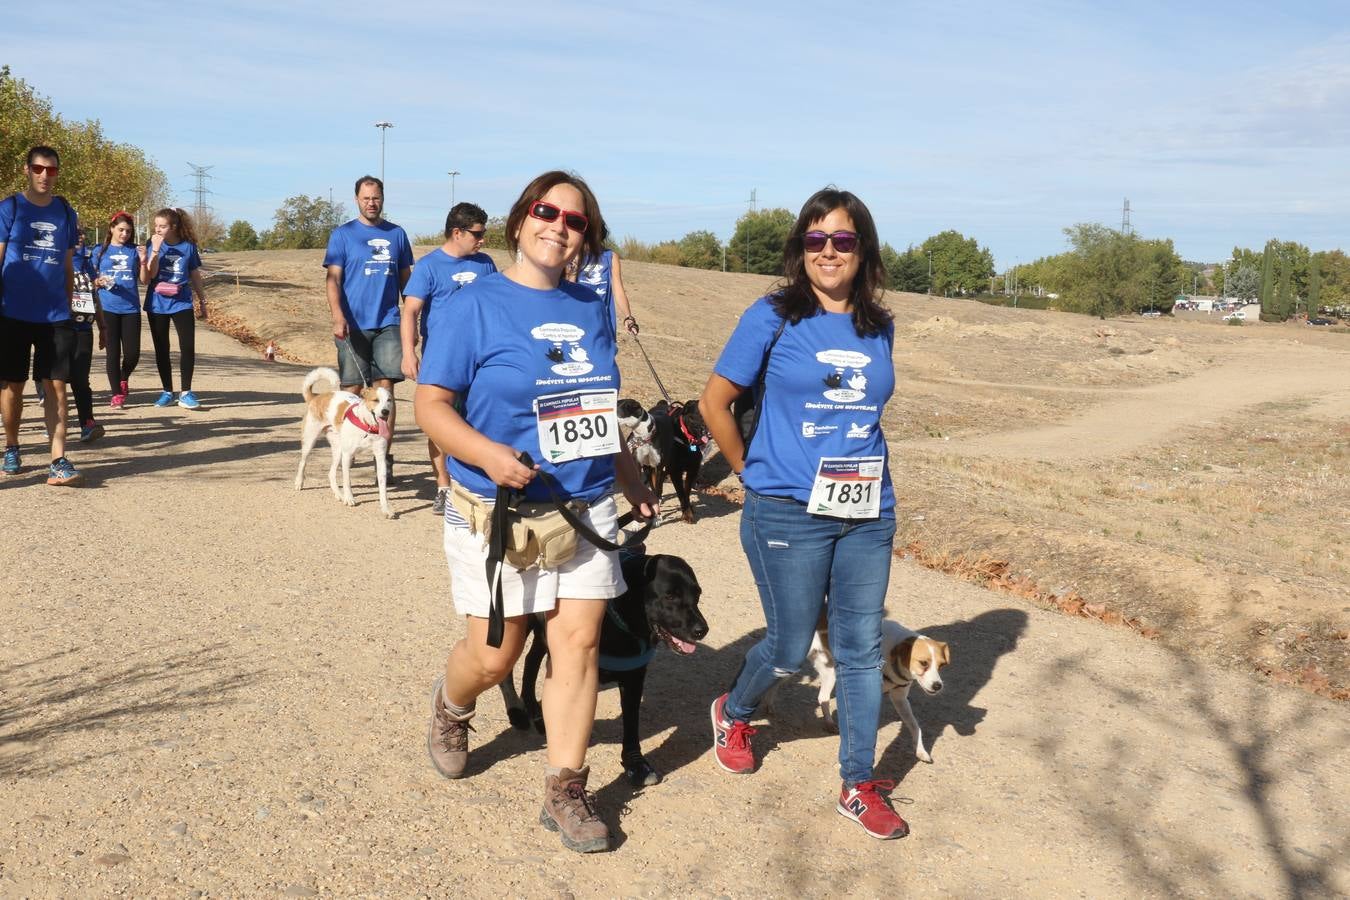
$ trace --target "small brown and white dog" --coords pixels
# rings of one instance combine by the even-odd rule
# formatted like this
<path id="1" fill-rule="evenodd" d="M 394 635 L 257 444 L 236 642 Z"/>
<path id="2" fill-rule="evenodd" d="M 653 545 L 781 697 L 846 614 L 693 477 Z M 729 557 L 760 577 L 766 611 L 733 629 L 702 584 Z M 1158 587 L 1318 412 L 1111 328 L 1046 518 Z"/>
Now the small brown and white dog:
<path id="1" fill-rule="evenodd" d="M 882 691 L 891 701 L 901 721 L 913 735 L 916 755 L 922 762 L 933 763 L 932 755 L 924 748 L 921 730 L 911 708 L 908 697 L 911 686 L 917 684 L 928 695 L 938 694 L 944 687 L 940 670 L 950 662 L 950 650 L 947 644 L 917 633 L 892 620 L 883 620 L 881 628 Z M 838 726 L 830 705 L 837 679 L 834 659 L 830 651 L 825 612 L 823 611 L 807 657 L 816 669 L 821 681 L 817 701 L 826 729 L 837 734 Z M 767 694 L 761 706 L 771 699 Z"/>
<path id="2" fill-rule="evenodd" d="M 332 451 L 329 481 L 333 494 L 348 507 L 357 505 L 349 484 L 352 459 L 358 450 L 368 450 L 374 454 L 381 510 L 388 519 L 396 517 L 387 504 L 387 451 L 390 432 L 388 420 L 394 406 L 391 392 L 385 388 L 365 388 L 360 395 L 340 389 L 339 374 L 331 368 L 321 367 L 311 371 L 303 381 L 302 396 L 307 406 L 302 428 L 301 455 L 295 483 L 295 490 L 302 490 L 305 468 L 309 455 L 320 436 L 326 435 Z M 340 462 L 343 470 L 343 487 L 339 491 L 336 474 Z M 324 392 L 314 391 L 321 381 L 332 388 Z"/>

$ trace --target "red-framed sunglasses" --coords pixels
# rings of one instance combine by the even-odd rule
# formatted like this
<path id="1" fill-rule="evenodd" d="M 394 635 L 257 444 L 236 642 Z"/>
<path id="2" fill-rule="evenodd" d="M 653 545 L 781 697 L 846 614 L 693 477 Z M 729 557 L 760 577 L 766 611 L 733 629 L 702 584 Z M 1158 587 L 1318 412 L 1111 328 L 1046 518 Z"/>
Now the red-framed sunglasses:
<path id="1" fill-rule="evenodd" d="M 528 216 L 547 222 L 554 222 L 561 216 L 566 228 L 577 233 L 583 233 L 588 229 L 589 221 L 584 214 L 571 210 L 564 210 L 554 204 L 541 200 L 533 203 L 528 212 Z"/>
<path id="2" fill-rule="evenodd" d="M 32 173 L 37 175 L 48 174 L 55 176 L 58 172 L 60 166 L 54 165 L 46 165 L 31 163 L 27 166 Z"/>
<path id="3" fill-rule="evenodd" d="M 858 236 L 856 232 L 841 230 L 830 234 L 820 231 L 806 231 L 802 236 L 803 249 L 808 252 L 821 252 L 828 241 L 833 244 L 835 250 L 840 253 L 851 253 L 857 248 Z"/>

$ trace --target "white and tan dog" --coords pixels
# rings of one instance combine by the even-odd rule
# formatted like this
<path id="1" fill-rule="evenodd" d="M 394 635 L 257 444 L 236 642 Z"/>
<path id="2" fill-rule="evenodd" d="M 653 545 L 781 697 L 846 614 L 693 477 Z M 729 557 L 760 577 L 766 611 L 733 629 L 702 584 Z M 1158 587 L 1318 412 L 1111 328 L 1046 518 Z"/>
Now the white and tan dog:
<path id="1" fill-rule="evenodd" d="M 386 455 L 390 433 L 388 422 L 393 406 L 392 392 L 385 388 L 365 388 L 360 395 L 341 390 L 338 373 L 331 368 L 321 367 L 311 371 L 303 381 L 302 396 L 307 406 L 302 428 L 301 455 L 295 483 L 295 490 L 302 490 L 306 462 L 320 435 L 327 436 L 333 454 L 328 480 L 333 494 L 347 506 L 356 506 L 350 483 L 350 470 L 354 455 L 359 450 L 374 453 L 381 510 L 388 519 L 395 517 L 388 504 Z M 340 462 L 343 473 L 343 487 L 339 490 L 336 474 Z M 324 392 L 314 391 L 321 381 L 332 388 Z"/>
<path id="2" fill-rule="evenodd" d="M 913 735 L 916 755 L 921 761 L 933 763 L 931 755 L 924 747 L 921 730 L 911 708 L 908 697 L 911 686 L 917 683 L 925 693 L 932 695 L 942 691 L 943 683 L 940 670 L 950 662 L 950 650 L 947 644 L 917 633 L 891 620 L 884 620 L 881 627 L 882 691 L 891 701 L 901 721 Z M 835 662 L 830 651 L 825 616 L 823 612 L 807 656 L 816 669 L 821 682 L 817 700 L 826 728 L 837 733 L 838 726 L 830 705 L 836 683 Z"/>

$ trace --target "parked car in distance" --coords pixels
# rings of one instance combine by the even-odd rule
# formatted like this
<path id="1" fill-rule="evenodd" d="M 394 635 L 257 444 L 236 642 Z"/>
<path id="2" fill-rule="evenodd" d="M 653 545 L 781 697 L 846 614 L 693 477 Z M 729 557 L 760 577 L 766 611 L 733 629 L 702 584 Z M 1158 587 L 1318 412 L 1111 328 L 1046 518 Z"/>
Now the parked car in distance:
<path id="1" fill-rule="evenodd" d="M 1245 311 L 1239 310 L 1223 316 L 1223 320 L 1226 321 L 1235 319 L 1240 320 L 1246 320 L 1246 315 Z"/>
<path id="2" fill-rule="evenodd" d="M 1333 320 L 1322 317 L 1312 317 L 1307 320 L 1307 324 L 1313 326 L 1330 326 L 1334 324 Z"/>

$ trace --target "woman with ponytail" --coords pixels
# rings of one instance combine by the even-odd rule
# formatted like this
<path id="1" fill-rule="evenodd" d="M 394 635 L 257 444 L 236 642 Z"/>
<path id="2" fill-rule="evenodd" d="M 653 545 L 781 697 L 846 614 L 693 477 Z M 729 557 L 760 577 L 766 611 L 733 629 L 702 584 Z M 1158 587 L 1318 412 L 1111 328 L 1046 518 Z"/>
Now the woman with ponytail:
<path id="1" fill-rule="evenodd" d="M 192 390 L 192 380 L 195 363 L 195 336 L 194 309 L 198 319 L 206 316 L 206 298 L 200 270 L 201 261 L 191 223 L 185 211 L 179 208 L 164 208 L 155 213 L 153 234 L 146 250 L 141 275 L 147 285 L 146 306 L 162 391 L 154 406 L 167 407 L 175 402 L 169 352 L 169 331 L 171 323 L 179 339 L 181 392 L 177 399 L 178 406 L 192 411 L 202 406 Z"/>
<path id="2" fill-rule="evenodd" d="M 111 391 L 111 407 L 123 407 L 129 391 L 128 382 L 139 360 L 141 332 L 141 313 L 138 295 L 139 276 L 145 253 L 135 245 L 134 221 L 129 213 L 118 211 L 110 220 L 108 232 L 101 246 L 94 251 L 91 260 L 100 303 L 104 313 L 106 342 L 106 369 Z"/>

